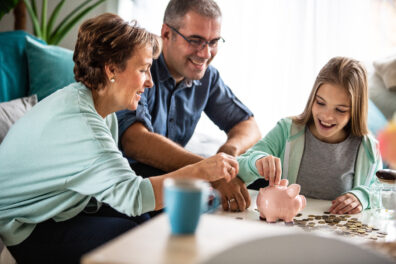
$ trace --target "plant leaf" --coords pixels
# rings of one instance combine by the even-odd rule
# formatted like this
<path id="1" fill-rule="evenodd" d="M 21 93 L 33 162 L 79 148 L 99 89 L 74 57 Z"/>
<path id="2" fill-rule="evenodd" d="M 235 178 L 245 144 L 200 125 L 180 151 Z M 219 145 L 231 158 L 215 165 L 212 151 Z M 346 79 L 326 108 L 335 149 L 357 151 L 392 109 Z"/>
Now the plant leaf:
<path id="1" fill-rule="evenodd" d="M 52 14 L 50 18 L 47 27 L 47 36 L 49 37 L 51 34 L 52 28 L 55 21 L 58 16 L 61 9 L 66 1 L 67 0 L 61 0 L 57 5 L 52 13 Z"/>
<path id="2" fill-rule="evenodd" d="M 57 32 L 59 31 L 61 27 L 67 23 L 73 16 L 75 14 L 79 11 L 86 5 L 93 0 L 86 0 L 78 6 L 67 15 L 65 17 L 58 25 L 54 30 L 50 37 L 50 39 L 53 38 L 56 33 Z"/>
<path id="3" fill-rule="evenodd" d="M 33 12 L 37 15 L 35 16 L 38 17 L 37 9 L 36 5 L 36 1 L 34 0 L 30 0 Z"/>
<path id="4" fill-rule="evenodd" d="M 95 3 L 87 7 L 83 10 L 75 15 L 72 19 L 71 21 L 66 24 L 63 24 L 59 30 L 53 33 L 55 33 L 54 37 L 51 37 L 48 44 L 58 45 L 61 40 L 67 33 L 80 19 L 97 6 L 106 1 L 108 0 L 100 0 Z"/>
<path id="5" fill-rule="evenodd" d="M 43 0 L 42 3 L 41 20 L 41 31 L 43 39 L 43 40 L 47 41 L 47 14 L 48 0 Z"/>
<path id="6" fill-rule="evenodd" d="M 28 1 L 29 0 L 22 0 L 24 1 L 28 12 L 31 18 L 32 23 L 34 28 L 35 35 L 43 40 L 40 27 L 38 19 L 32 8 L 32 7 Z"/>
<path id="7" fill-rule="evenodd" d="M 13 9 L 14 9 L 17 4 L 18 4 L 19 0 L 1 0 L 0 3 L 0 19 L 6 14 L 12 10 Z"/>

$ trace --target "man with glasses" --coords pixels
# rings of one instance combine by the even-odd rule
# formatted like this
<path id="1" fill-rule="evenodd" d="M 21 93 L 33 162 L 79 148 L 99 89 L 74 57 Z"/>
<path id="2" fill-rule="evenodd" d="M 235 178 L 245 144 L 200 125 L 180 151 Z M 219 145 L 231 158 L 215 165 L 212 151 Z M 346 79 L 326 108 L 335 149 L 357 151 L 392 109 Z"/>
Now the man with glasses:
<path id="1" fill-rule="evenodd" d="M 119 123 L 120 147 L 126 156 L 130 159 L 131 165 L 138 175 L 147 176 L 159 175 L 200 161 L 204 158 L 182 148 L 188 143 L 203 111 L 221 129 L 227 133 L 228 140 L 217 150 L 233 156 L 240 155 L 257 142 L 261 137 L 258 127 L 250 110 L 237 99 L 228 86 L 226 86 L 215 68 L 209 65 L 213 59 L 224 40 L 221 36 L 221 12 L 217 4 L 212 0 L 171 0 L 166 9 L 161 34 L 163 42 L 163 51 L 160 57 L 154 61 L 151 70 L 154 85 L 151 89 L 147 89 L 142 96 L 136 111 L 122 111 L 117 113 Z M 250 204 L 250 198 L 245 185 L 237 176 L 232 182 L 219 181 L 212 185 L 221 192 L 223 209 L 233 211 L 244 211 Z"/>

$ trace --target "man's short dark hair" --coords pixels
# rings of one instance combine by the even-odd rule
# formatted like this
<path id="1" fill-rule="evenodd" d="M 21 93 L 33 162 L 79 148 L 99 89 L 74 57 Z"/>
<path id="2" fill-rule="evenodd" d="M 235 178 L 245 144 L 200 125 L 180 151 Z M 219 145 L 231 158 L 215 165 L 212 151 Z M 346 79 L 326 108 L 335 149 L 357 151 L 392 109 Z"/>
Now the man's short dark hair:
<path id="1" fill-rule="evenodd" d="M 170 25 L 178 29 L 181 27 L 180 21 L 188 12 L 193 11 L 199 14 L 199 15 L 211 18 L 217 18 L 222 16 L 221 11 L 219 7 L 215 1 L 211 0 L 170 0 L 165 11 L 163 23 Z"/>

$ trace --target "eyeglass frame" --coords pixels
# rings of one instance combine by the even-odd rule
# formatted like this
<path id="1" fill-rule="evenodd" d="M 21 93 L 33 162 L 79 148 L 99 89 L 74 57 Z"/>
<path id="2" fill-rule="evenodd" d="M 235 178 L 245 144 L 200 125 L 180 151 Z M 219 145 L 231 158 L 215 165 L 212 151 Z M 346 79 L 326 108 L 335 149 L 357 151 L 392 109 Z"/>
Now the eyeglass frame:
<path id="1" fill-rule="evenodd" d="M 200 51 L 205 48 L 206 45 L 212 49 L 217 49 L 219 41 L 225 42 L 224 38 L 221 37 L 208 41 L 205 39 L 199 36 L 193 37 L 198 39 L 203 42 L 199 45 L 201 46 L 196 47 L 195 44 L 192 44 L 193 40 L 189 39 L 181 33 L 175 28 L 174 27 L 169 25 L 170 24 L 164 24 L 166 25 L 175 32 L 179 35 L 186 41 L 188 42 L 190 46 L 191 46 L 199 51 Z M 217 41 L 215 42 L 215 46 L 211 46 L 211 42 L 213 41 Z M 213 43 L 212 45 L 214 45 Z"/>

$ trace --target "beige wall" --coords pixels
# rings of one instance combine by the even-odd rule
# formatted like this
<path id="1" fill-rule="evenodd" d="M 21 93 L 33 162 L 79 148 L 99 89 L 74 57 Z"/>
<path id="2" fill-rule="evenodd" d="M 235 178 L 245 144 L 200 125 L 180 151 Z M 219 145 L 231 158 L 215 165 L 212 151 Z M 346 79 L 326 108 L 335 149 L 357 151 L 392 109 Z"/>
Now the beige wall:
<path id="1" fill-rule="evenodd" d="M 79 21 L 75 27 L 73 27 L 63 39 L 60 44 L 60 46 L 73 50 L 77 36 L 78 30 L 79 25 L 86 19 L 90 18 L 102 13 L 107 12 L 117 13 L 117 0 L 108 0 L 89 12 L 88 14 Z M 0 32 L 14 30 L 14 17 L 12 11 L 5 15 L 0 21 Z M 68 1 L 64 4 L 56 22 L 60 21 L 70 12 L 82 2 L 78 0 L 72 0 Z M 50 0 L 52 1 L 48 1 L 48 9 L 51 13 L 59 1 Z M 30 17 L 27 12 L 27 32 L 31 33 L 33 32 Z M 38 9 L 41 10 L 40 5 L 41 1 L 37 1 L 38 5 Z"/>

